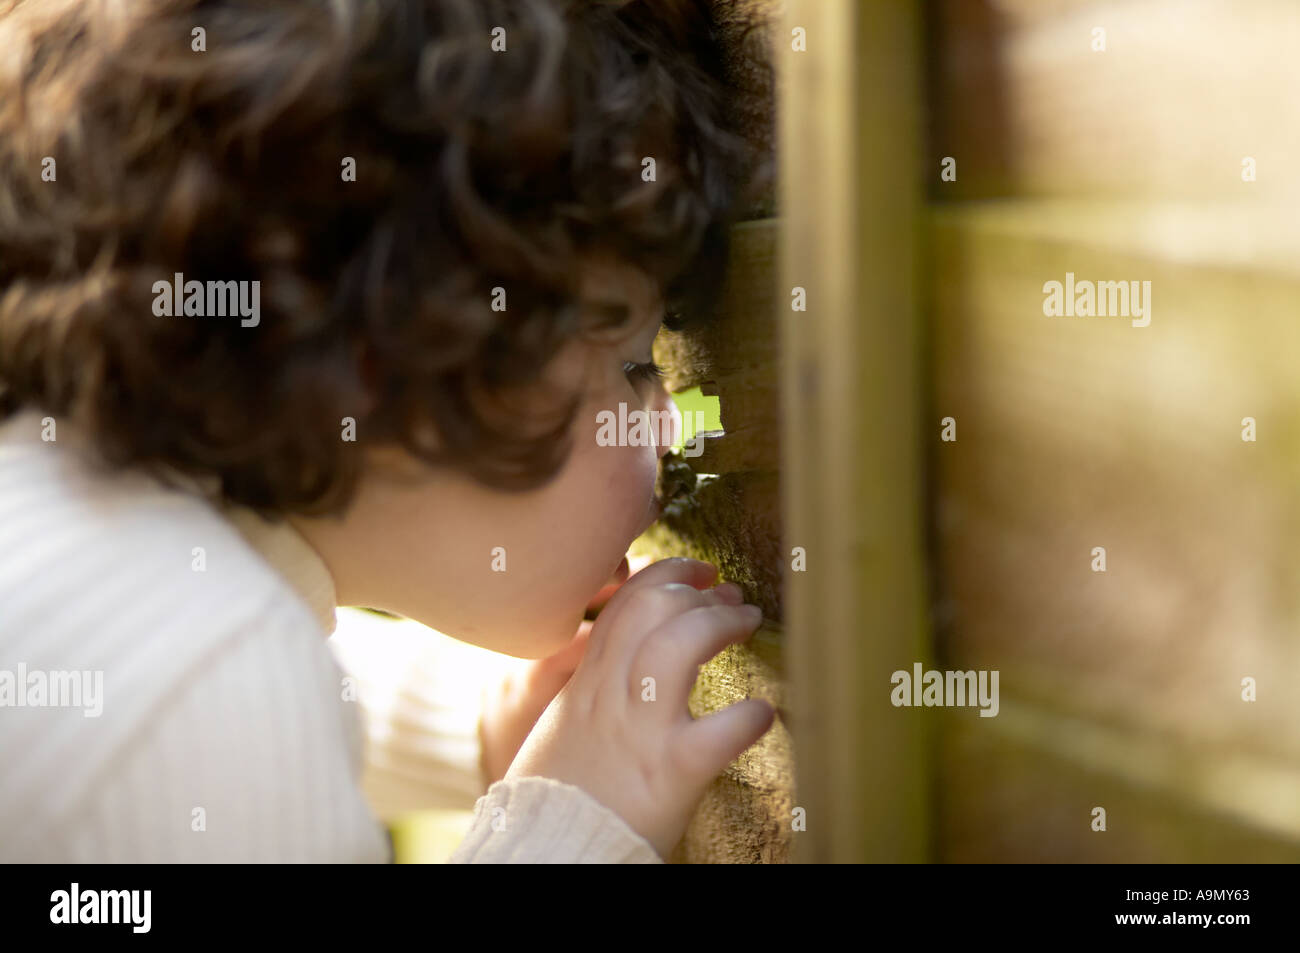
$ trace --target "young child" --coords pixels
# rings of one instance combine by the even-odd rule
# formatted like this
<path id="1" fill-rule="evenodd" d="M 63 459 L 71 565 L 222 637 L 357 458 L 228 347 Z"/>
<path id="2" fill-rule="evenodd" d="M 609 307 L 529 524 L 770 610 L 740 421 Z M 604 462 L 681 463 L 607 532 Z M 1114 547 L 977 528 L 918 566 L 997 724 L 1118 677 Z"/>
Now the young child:
<path id="1" fill-rule="evenodd" d="M 486 742 L 508 769 L 483 795 L 455 862 L 657 862 L 670 855 L 708 783 L 771 726 L 773 710 L 757 699 L 693 721 L 686 704 L 699 664 L 756 630 L 760 614 L 708 564 L 661 560 L 626 580 L 625 548 L 655 519 L 659 445 L 603 446 L 597 438 L 601 410 L 673 411 L 650 356 L 658 328 L 707 318 L 735 213 L 767 170 L 728 120 L 725 56 L 709 0 L 275 0 L 91 2 L 84 0 L 0 0 L 0 765 L 0 861 L 386 861 L 390 847 L 361 795 L 359 718 L 326 643 L 338 604 L 385 608 L 477 645 L 526 659 L 561 658 L 577 668 L 562 687 L 540 680 L 515 712 L 498 713 Z M 593 625 L 581 623 L 593 596 L 617 588 Z"/>

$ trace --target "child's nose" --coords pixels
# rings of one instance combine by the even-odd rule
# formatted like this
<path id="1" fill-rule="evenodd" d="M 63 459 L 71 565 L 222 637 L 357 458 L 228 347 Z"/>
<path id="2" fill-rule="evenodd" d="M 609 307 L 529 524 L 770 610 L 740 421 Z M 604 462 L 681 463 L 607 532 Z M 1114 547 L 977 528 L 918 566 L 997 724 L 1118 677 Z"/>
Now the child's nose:
<path id="1" fill-rule="evenodd" d="M 682 433 L 683 424 L 681 414 L 675 402 L 665 388 L 657 387 L 654 397 L 655 410 L 660 412 L 654 419 L 662 421 L 664 425 L 659 436 L 657 450 L 658 457 L 662 459 L 679 439 Z"/>

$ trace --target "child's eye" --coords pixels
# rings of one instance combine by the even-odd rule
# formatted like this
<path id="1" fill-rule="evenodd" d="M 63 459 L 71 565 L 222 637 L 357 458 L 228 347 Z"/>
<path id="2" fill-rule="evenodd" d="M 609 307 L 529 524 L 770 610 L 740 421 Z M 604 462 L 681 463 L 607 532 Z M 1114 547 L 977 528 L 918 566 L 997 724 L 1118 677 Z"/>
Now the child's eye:
<path id="1" fill-rule="evenodd" d="M 624 367 L 625 374 L 632 380 L 639 380 L 658 384 L 662 382 L 664 377 L 664 369 L 652 361 L 647 363 L 625 362 Z"/>

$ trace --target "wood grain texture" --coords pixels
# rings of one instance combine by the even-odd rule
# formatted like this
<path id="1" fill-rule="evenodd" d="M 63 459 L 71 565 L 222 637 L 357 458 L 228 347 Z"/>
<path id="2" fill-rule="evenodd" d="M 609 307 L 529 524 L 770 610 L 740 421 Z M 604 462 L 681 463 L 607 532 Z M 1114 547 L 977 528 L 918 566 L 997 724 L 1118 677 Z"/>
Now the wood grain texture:
<path id="1" fill-rule="evenodd" d="M 1179 748 L 1160 736 L 1145 737 L 1019 703 L 1004 695 L 999 716 L 981 720 L 973 710 L 942 709 L 939 755 L 936 861 L 955 863 L 1300 863 L 1300 841 L 1284 832 L 1294 828 L 1298 768 L 1227 751 L 1208 760 L 1200 750 Z M 1095 807 L 1106 809 L 1106 830 L 1092 829 Z"/>
<path id="2" fill-rule="evenodd" d="M 776 82 L 771 53 L 773 39 L 772 30 L 781 0 L 712 0 L 725 53 L 725 73 L 734 90 L 729 103 L 729 111 L 742 135 L 757 150 L 758 164 L 753 181 L 746 184 L 741 218 L 754 219 L 768 218 L 776 215 L 776 177 L 775 110 Z"/>
<path id="3" fill-rule="evenodd" d="M 688 863 L 786 863 L 789 859 L 792 835 L 790 821 L 794 798 L 793 750 L 790 732 L 780 717 L 759 742 L 746 751 L 710 787 L 672 861 Z M 781 712 L 788 704 L 782 657 L 782 634 L 778 626 L 766 625 L 743 646 L 731 646 L 715 660 L 703 668 L 690 700 L 691 715 L 700 718 L 745 698 L 763 698 Z"/>
<path id="4" fill-rule="evenodd" d="M 1287 675 L 1300 665 L 1300 552 L 1300 374 L 1300 245 L 1292 220 L 1270 203 L 1024 201 L 939 208 L 933 215 L 933 334 L 932 461 L 936 471 L 935 541 L 942 596 L 936 610 L 942 659 L 949 668 L 1001 670 L 1001 689 L 1022 714 L 972 721 L 948 747 L 951 782 L 944 787 L 945 855 L 1000 860 L 1039 855 L 1058 844 L 1056 859 L 1255 860 L 1294 854 L 1300 834 L 1300 699 Z M 1134 328 L 1127 317 L 1045 317 L 1043 284 L 1068 272 L 1080 279 L 1151 281 L 1151 324 Z M 1143 818 L 1125 826 L 1130 844 L 1101 847 L 1062 799 L 1103 801 L 1102 788 Z M 1175 803 L 1188 838 L 1206 837 L 1185 850 L 1156 814 Z M 981 750 L 1007 770 L 974 783 Z M 1041 770 L 1013 750 L 1027 746 L 1051 753 Z M 940 418 L 956 418 L 957 442 L 940 442 Z M 1242 678 L 1257 679 L 1258 701 L 1242 701 Z M 1106 549 L 1107 571 L 1092 572 L 1093 546 Z M 1030 850 L 1005 833 L 1034 832 L 1040 843 Z M 1257 419 L 1258 441 L 1242 441 L 1244 417 Z M 1233 825 L 1210 837 L 1209 817 L 1230 817 Z M 1070 788 L 1079 772 L 1089 776 L 1087 794 Z M 1073 725 L 1044 734 L 1041 725 Z"/>
<path id="5" fill-rule="evenodd" d="M 766 698 L 779 712 L 773 728 L 711 784 L 671 861 L 679 863 L 785 862 L 790 855 L 794 768 L 792 746 L 785 718 L 787 706 L 781 630 L 782 594 L 775 271 L 779 225 L 775 220 L 775 94 L 771 26 L 780 4 L 774 0 L 714 0 L 734 95 L 728 105 L 736 124 L 760 155 L 759 174 L 742 200 L 742 216 L 757 219 L 732 226 L 730 260 L 711 263 L 726 272 L 716 312 L 692 333 L 662 332 L 655 345 L 655 361 L 666 369 L 666 386 L 674 393 L 700 385 L 703 394 L 718 397 L 723 431 L 704 438 L 700 456 L 673 454 L 661 465 L 660 495 L 674 497 L 657 524 L 634 544 L 633 552 L 661 558 L 686 554 L 716 564 L 722 579 L 740 584 L 748 601 L 764 609 L 765 626 L 744 645 L 731 647 L 702 667 L 691 697 L 691 713 L 697 718 L 749 697 Z"/>
<path id="6" fill-rule="evenodd" d="M 666 386 L 673 392 L 697 386 L 718 397 L 723 432 L 704 437 L 704 452 L 696 458 L 673 452 L 662 464 L 660 494 L 674 497 L 657 524 L 637 541 L 633 551 L 659 558 L 686 555 L 718 565 L 721 579 L 740 584 L 748 600 L 764 609 L 765 627 L 743 645 L 733 646 L 702 667 L 691 700 L 691 713 L 698 718 L 749 697 L 765 698 L 779 711 L 775 726 L 711 785 L 672 861 L 688 863 L 786 862 L 790 855 L 794 773 L 780 621 L 783 615 L 779 464 L 777 453 L 777 337 L 775 331 L 775 256 L 779 222 L 766 220 L 735 225 L 719 306 L 708 322 L 689 332 L 662 332 L 655 346 L 655 360 L 666 369 Z"/>
<path id="7" fill-rule="evenodd" d="M 1247 189 L 1275 195 L 1296 195 L 1295 163 L 1300 151 L 1300 72 L 1293 63 L 1300 41 L 1300 6 L 1290 0 L 1144 0 L 1066 0 L 941 0 L 930 4 L 930 123 L 923 175 L 935 200 L 1012 196 L 1085 195 L 1164 197 L 1237 196 Z M 940 159 L 946 155 L 957 159 L 957 181 L 939 181 Z M 1242 158 L 1257 160 L 1257 182 L 1241 181 Z M 1092 50 L 1093 28 L 1105 29 L 1106 51 Z"/>
<path id="8" fill-rule="evenodd" d="M 917 861 L 926 857 L 930 792 L 925 722 L 889 705 L 890 673 L 930 657 L 924 609 L 920 419 L 918 260 L 914 250 L 921 186 L 914 174 L 920 149 L 919 28 L 916 4 L 892 0 L 868 3 L 804 0 L 789 3 L 782 31 L 780 131 L 782 235 L 781 268 L 782 495 L 784 554 L 799 546 L 807 553 L 806 571 L 788 572 L 785 603 L 798 775 L 796 804 L 807 813 L 807 830 L 796 835 L 794 860 L 801 862 Z M 788 39 L 796 26 L 807 31 L 808 53 L 791 52 Z M 792 310 L 791 288 L 807 291 L 807 311 Z"/>
<path id="9" fill-rule="evenodd" d="M 665 386 L 674 393 L 699 385 L 703 394 L 719 397 L 723 433 L 702 437 L 702 455 L 688 460 L 694 472 L 715 474 L 778 470 L 780 461 L 780 438 L 777 365 L 777 299 L 776 278 L 779 220 L 769 219 L 736 224 L 731 231 L 731 261 L 718 264 L 726 269 L 718 310 L 706 325 L 687 333 L 662 332 L 655 344 L 655 358 L 666 370 Z"/>

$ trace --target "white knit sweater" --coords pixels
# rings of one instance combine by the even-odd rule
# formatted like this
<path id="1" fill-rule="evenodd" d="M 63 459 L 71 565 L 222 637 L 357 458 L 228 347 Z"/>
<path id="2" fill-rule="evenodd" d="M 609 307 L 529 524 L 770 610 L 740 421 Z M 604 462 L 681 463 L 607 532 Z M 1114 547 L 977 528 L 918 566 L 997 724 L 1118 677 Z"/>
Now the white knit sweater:
<path id="1" fill-rule="evenodd" d="M 287 522 L 271 525 L 245 509 L 221 509 L 198 491 L 173 490 L 138 472 L 102 472 L 89 465 L 80 437 L 67 419 L 56 420 L 55 440 L 43 439 L 42 414 L 28 410 L 0 423 L 0 861 L 54 862 L 382 862 L 391 858 L 389 843 L 360 786 L 364 739 L 356 703 L 326 642 L 334 626 L 334 584 L 319 557 Z M 527 778 L 495 783 L 478 799 L 470 832 L 452 857 L 452 862 L 662 862 L 651 846 L 618 816 L 579 788 L 550 779 Z"/>

